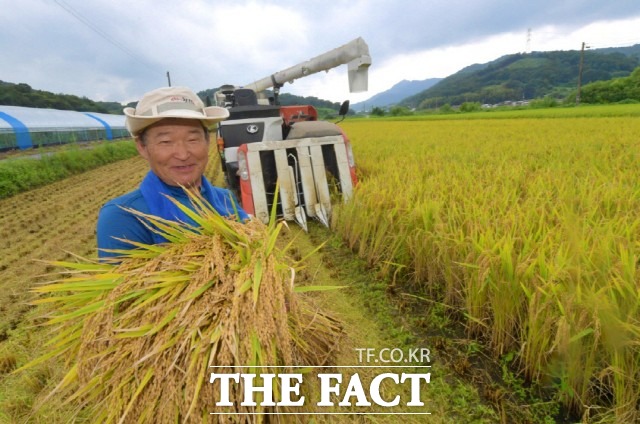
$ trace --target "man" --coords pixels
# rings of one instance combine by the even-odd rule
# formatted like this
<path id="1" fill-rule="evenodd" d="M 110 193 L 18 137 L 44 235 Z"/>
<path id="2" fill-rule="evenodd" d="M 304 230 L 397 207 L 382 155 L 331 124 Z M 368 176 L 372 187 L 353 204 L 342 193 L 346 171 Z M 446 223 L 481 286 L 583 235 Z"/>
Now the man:
<path id="1" fill-rule="evenodd" d="M 249 217 L 238 205 L 230 191 L 212 186 L 203 175 L 208 161 L 209 147 L 209 128 L 230 116 L 227 109 L 214 106 L 206 107 L 196 94 L 185 87 L 167 87 L 154 90 L 144 95 L 135 108 L 125 108 L 126 126 L 135 139 L 138 152 L 149 164 L 150 169 L 138 189 L 107 202 L 100 211 L 97 226 L 97 241 L 100 258 L 118 256 L 118 252 L 111 252 L 102 249 L 132 249 L 136 246 L 122 240 L 128 240 L 146 244 L 154 244 L 166 241 L 163 237 L 152 231 L 137 217 L 123 208 L 128 208 L 170 220 L 190 221 L 188 217 L 166 198 L 165 193 L 188 207 L 191 203 L 182 187 L 199 190 L 200 194 L 223 216 L 237 215 L 243 220 Z"/>

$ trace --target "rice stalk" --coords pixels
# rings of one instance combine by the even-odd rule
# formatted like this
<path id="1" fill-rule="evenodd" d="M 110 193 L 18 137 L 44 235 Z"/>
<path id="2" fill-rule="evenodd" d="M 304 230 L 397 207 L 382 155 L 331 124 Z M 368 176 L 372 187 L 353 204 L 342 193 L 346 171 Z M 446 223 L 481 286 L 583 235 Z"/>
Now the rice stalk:
<path id="1" fill-rule="evenodd" d="M 134 250 L 122 251 L 117 261 L 107 264 L 88 261 L 59 263 L 67 277 L 36 287 L 33 291 L 41 296 L 36 303 L 52 302 L 56 313 L 46 318 L 54 333 L 47 352 L 20 369 L 25 369 L 55 357 L 62 357 L 69 370 L 52 393 L 60 392 L 70 402 L 87 411 L 94 421 L 107 423 L 150 422 L 228 422 L 229 415 L 209 415 L 213 412 L 281 412 L 281 407 L 242 406 L 243 384 L 230 387 L 231 407 L 215 407 L 220 395 L 219 382 L 209 384 L 210 372 L 246 373 L 248 369 L 277 374 L 284 365 L 317 366 L 331 363 L 341 329 L 339 323 L 316 308 L 307 296 L 296 293 L 293 277 L 299 264 L 292 261 L 277 247 L 276 239 L 282 224 L 265 225 L 255 219 L 244 223 L 221 217 L 196 196 L 192 195 L 193 211 L 176 203 L 197 225 L 191 226 L 132 211 L 150 227 L 164 235 L 171 242 L 152 246 L 136 244 Z M 235 422 L 262 422 L 261 415 L 243 415 Z"/>

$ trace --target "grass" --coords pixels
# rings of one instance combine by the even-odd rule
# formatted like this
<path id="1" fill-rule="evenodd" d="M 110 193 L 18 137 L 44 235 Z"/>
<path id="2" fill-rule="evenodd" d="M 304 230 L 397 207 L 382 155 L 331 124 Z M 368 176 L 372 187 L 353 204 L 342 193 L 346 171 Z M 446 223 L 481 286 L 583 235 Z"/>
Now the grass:
<path id="1" fill-rule="evenodd" d="M 46 154 L 39 158 L 27 157 L 12 157 L 0 161 L 0 199 L 12 196 L 18 193 L 30 190 L 97 167 L 137 155 L 136 147 L 131 141 L 127 140 L 96 145 L 89 149 L 81 149 L 77 146 L 71 145 Z"/>

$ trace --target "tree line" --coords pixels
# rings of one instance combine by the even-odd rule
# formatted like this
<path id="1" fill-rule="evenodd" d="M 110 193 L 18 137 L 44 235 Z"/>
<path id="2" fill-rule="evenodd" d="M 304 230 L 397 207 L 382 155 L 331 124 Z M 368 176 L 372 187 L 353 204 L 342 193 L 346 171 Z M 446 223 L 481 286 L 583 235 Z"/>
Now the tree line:
<path id="1" fill-rule="evenodd" d="M 638 67 L 627 77 L 616 78 L 608 81 L 597 81 L 586 85 L 581 89 L 580 102 L 583 103 L 602 104 L 613 103 L 631 103 L 640 102 L 640 67 Z M 575 101 L 575 94 L 572 99 Z"/>
<path id="2" fill-rule="evenodd" d="M 34 89 L 27 84 L 23 83 L 16 84 L 2 81 L 0 81 L 0 105 L 17 106 L 40 108 L 47 108 L 63 110 L 117 114 L 122 114 L 122 104 L 115 102 L 99 102 L 93 101 L 85 97 L 65 94 L 55 94 L 47 91 Z"/>

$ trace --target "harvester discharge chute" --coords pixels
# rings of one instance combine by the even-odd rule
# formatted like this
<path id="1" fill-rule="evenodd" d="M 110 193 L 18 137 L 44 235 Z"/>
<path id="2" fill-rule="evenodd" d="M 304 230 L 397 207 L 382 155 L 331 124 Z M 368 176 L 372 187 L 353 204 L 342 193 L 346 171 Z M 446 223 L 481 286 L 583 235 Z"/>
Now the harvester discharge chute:
<path id="1" fill-rule="evenodd" d="M 310 105 L 280 106 L 278 102 L 279 89 L 284 83 L 344 64 L 348 65 L 350 92 L 367 90 L 369 66 L 371 62 L 367 45 L 361 37 L 349 43 L 309 60 L 242 87 L 227 85 L 221 87 L 215 94 L 216 105 L 229 108 L 230 118 L 219 124 L 218 143 L 222 166 L 227 184 L 238 196 L 243 208 L 250 214 L 267 223 L 275 197 L 276 185 L 280 186 L 276 208 L 277 214 L 287 220 L 295 220 L 306 230 L 307 217 L 314 217 L 328 227 L 330 219 L 332 199 L 337 196 L 345 200 L 349 198 L 356 183 L 355 163 L 349 140 L 338 125 L 325 121 L 319 121 L 317 111 Z M 348 111 L 349 101 L 342 104 L 339 114 L 343 117 Z M 266 89 L 273 89 L 273 97 L 267 98 Z"/>

